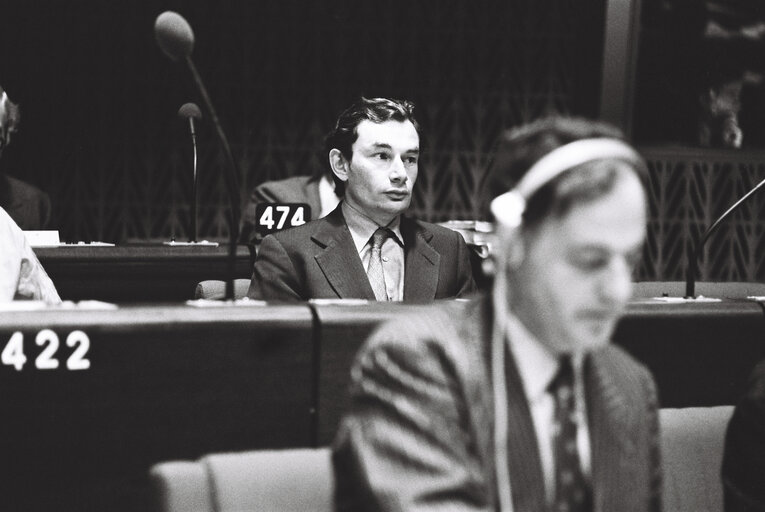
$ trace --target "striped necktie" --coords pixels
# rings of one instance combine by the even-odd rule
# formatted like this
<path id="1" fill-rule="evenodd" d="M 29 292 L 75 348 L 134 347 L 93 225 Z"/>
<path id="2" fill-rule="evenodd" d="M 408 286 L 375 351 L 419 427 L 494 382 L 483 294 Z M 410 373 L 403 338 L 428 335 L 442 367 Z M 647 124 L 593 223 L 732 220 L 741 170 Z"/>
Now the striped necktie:
<path id="1" fill-rule="evenodd" d="M 377 301 L 385 301 L 389 300 L 386 287 L 383 271 L 381 252 L 382 246 L 384 242 L 389 236 L 388 230 L 384 228 L 378 228 L 371 237 L 371 249 L 369 262 L 367 270 L 367 275 Z"/>
<path id="2" fill-rule="evenodd" d="M 569 356 L 563 356 L 560 360 L 559 370 L 549 387 L 555 402 L 555 435 L 553 443 L 554 450 L 556 491 L 553 512 L 583 512 L 592 510 L 590 490 L 581 469 L 577 440 L 577 426 L 575 402 L 573 365 Z"/>

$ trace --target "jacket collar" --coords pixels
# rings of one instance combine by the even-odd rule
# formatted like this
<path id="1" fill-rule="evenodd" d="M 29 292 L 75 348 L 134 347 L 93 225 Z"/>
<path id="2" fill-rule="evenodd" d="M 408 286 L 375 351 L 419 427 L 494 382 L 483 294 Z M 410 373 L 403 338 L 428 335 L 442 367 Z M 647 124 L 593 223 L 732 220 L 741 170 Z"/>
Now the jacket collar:
<path id="1" fill-rule="evenodd" d="M 326 217 L 311 238 L 320 250 L 313 256 L 329 283 L 340 298 L 363 298 L 375 301 L 374 293 L 369 283 L 351 235 L 342 213 L 342 208 L 339 206 Z M 437 288 L 440 256 L 430 243 L 434 235 L 426 226 L 412 219 L 402 216 L 400 226 L 405 252 L 404 300 L 413 302 L 434 300 Z"/>

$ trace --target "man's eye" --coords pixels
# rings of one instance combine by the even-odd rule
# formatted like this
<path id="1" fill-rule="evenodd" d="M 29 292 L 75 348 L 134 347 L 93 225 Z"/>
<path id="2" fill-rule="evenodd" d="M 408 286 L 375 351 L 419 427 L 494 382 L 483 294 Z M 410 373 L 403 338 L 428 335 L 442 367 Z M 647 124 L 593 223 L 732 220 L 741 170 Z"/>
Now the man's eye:
<path id="1" fill-rule="evenodd" d="M 597 256 L 577 256 L 572 259 L 572 263 L 577 267 L 583 270 L 589 271 L 593 271 L 605 267 L 608 263 L 607 259 L 603 257 Z"/>
<path id="2" fill-rule="evenodd" d="M 389 155 L 386 153 L 376 153 L 374 156 L 379 159 L 382 160 L 387 160 L 389 159 Z"/>

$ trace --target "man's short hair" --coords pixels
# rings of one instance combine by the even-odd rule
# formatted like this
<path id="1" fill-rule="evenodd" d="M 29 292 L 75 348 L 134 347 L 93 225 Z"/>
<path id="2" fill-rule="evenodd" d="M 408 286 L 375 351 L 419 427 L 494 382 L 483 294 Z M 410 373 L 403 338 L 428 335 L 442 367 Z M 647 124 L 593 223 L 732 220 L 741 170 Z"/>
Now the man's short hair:
<path id="1" fill-rule="evenodd" d="M 415 105 L 411 101 L 383 98 L 369 98 L 362 97 L 339 115 L 334 129 L 325 137 L 324 152 L 325 159 L 332 149 L 339 149 L 349 163 L 352 159 L 352 146 L 358 137 L 358 126 L 362 121 L 367 120 L 377 123 L 382 123 L 390 120 L 403 122 L 409 121 L 414 125 L 422 145 L 422 137 L 419 124 L 414 116 Z M 336 194 L 342 196 L 346 184 L 331 173 L 334 181 Z"/>
<path id="2" fill-rule="evenodd" d="M 558 116 L 544 118 L 507 131 L 501 136 L 494 153 L 494 159 L 488 176 L 486 191 L 487 204 L 494 198 L 514 188 L 530 168 L 544 156 L 557 148 L 578 140 L 597 138 L 625 139 L 621 130 L 607 123 L 580 118 Z M 524 226 L 528 227 L 547 217 L 563 217 L 574 204 L 592 201 L 608 193 L 614 186 L 620 167 L 627 166 L 635 171 L 644 187 L 647 187 L 647 170 L 644 164 L 636 165 L 626 162 L 622 163 L 611 160 L 595 160 L 567 169 L 528 198 L 523 217 Z"/>

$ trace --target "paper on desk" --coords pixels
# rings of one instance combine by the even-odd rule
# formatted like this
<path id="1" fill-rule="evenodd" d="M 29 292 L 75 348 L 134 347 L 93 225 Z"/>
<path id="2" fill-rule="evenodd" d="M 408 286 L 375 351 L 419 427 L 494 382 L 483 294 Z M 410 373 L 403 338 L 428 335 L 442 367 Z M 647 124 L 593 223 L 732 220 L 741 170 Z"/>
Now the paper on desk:
<path id="1" fill-rule="evenodd" d="M 675 297 L 654 297 L 651 299 L 655 300 L 668 303 L 689 303 L 712 302 L 720 302 L 723 300 L 719 298 L 715 298 L 700 296 L 695 298 Z"/>
<path id="2" fill-rule="evenodd" d="M 255 300 L 246 297 L 232 301 L 209 299 L 202 299 L 188 300 L 184 303 L 189 306 L 201 308 L 211 307 L 232 306 L 266 306 L 268 302 L 261 300 Z"/>
<path id="3" fill-rule="evenodd" d="M 313 304 L 322 306 L 327 305 L 365 305 L 370 303 L 370 301 L 366 299 L 347 298 L 345 299 L 318 298 L 317 298 L 309 299 L 308 302 Z"/>

